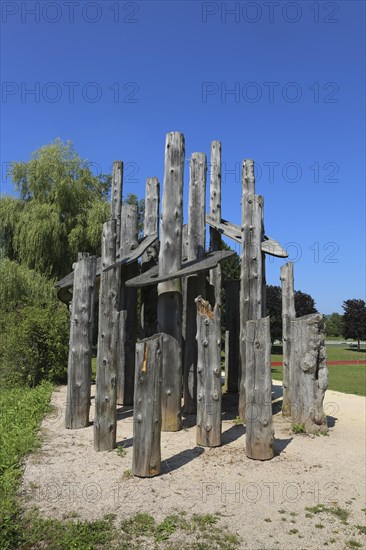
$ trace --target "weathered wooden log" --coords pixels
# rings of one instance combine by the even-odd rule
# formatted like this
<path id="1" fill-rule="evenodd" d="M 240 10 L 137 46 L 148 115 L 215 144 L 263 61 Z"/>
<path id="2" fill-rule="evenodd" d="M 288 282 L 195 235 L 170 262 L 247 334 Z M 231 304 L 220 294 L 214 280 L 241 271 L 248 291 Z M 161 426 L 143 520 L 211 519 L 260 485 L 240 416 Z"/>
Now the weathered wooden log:
<path id="1" fill-rule="evenodd" d="M 74 264 L 74 283 L 71 310 L 71 316 L 68 363 L 68 377 L 67 396 L 65 416 L 65 427 L 71 429 L 82 428 L 88 426 L 91 394 L 91 368 L 93 333 L 94 292 L 96 263 L 96 257 L 81 252 L 78 256 L 78 262 Z"/>
<path id="2" fill-rule="evenodd" d="M 146 182 L 145 205 L 144 230 L 144 235 L 147 236 L 158 234 L 159 209 L 160 197 L 160 186 L 157 178 L 148 178 Z M 142 333 L 144 338 L 154 335 L 157 331 L 157 302 L 158 298 L 156 285 L 141 289 L 141 319 Z M 141 268 L 142 274 L 158 263 L 159 245 L 157 241 L 155 245 L 150 247 L 142 257 Z"/>
<path id="3" fill-rule="evenodd" d="M 197 331 L 198 353 L 197 384 L 197 420 L 196 441 L 198 445 L 213 447 L 221 445 L 221 359 L 220 355 L 221 343 L 220 325 L 218 312 L 219 306 L 216 304 L 213 311 L 209 302 L 207 302 L 200 296 L 196 298 L 197 314 Z"/>
<path id="4" fill-rule="evenodd" d="M 226 320 L 225 324 L 226 328 L 225 339 L 225 388 L 228 393 L 237 393 L 239 388 L 239 372 L 240 354 L 239 350 L 240 316 L 240 280 L 228 280 L 225 285 L 226 305 Z"/>
<path id="5" fill-rule="evenodd" d="M 293 424 L 303 424 L 307 433 L 328 432 L 327 419 L 323 409 L 323 402 L 328 383 L 328 370 L 326 364 L 326 351 L 324 339 L 324 323 L 323 316 L 319 314 L 311 314 L 291 320 L 291 352 L 290 357 L 291 415 Z"/>
<path id="6" fill-rule="evenodd" d="M 280 277 L 282 286 L 282 332 L 283 354 L 283 393 L 282 414 L 285 416 L 290 416 L 291 412 L 291 391 L 290 368 L 291 344 L 291 323 L 296 317 L 294 298 L 294 266 L 292 262 L 289 262 L 281 267 Z"/>
<path id="7" fill-rule="evenodd" d="M 116 359 L 118 335 L 118 294 L 119 282 L 116 270 L 101 273 L 99 305 L 99 324 L 96 381 L 94 432 L 94 449 L 100 451 L 114 449 L 116 441 L 116 424 L 117 382 Z M 103 224 L 102 251 L 102 266 L 105 267 L 114 262 L 116 255 L 116 231 L 117 221 L 113 219 Z"/>
<path id="8" fill-rule="evenodd" d="M 210 171 L 210 216 L 214 221 L 219 223 L 221 220 L 221 142 L 217 141 L 213 141 L 211 144 Z M 210 284 L 215 288 L 215 304 L 221 305 L 221 267 L 219 264 L 216 268 L 210 271 Z M 210 252 L 221 250 L 222 242 L 220 232 L 210 226 Z"/>
<path id="9" fill-rule="evenodd" d="M 116 219 L 116 251 L 118 257 L 120 250 L 120 237 L 121 215 L 122 203 L 123 181 L 123 165 L 122 161 L 115 161 L 113 164 L 112 180 L 111 197 L 111 208 L 110 219 Z"/>
<path id="10" fill-rule="evenodd" d="M 117 359 L 117 400 L 119 404 L 128 405 L 133 405 L 135 369 L 135 349 L 137 329 L 137 292 L 135 288 L 127 288 L 125 283 L 129 279 L 138 274 L 138 264 L 135 262 L 121 268 L 119 296 L 119 333 Z M 138 232 L 138 214 L 136 204 L 125 204 L 122 207 L 121 230 L 121 245 L 120 256 L 125 256 L 137 248 Z"/>
<path id="11" fill-rule="evenodd" d="M 204 274 L 199 274 L 187 278 L 186 299 L 186 312 L 185 317 L 186 327 L 184 331 L 185 337 L 183 376 L 183 387 L 184 409 L 186 413 L 191 414 L 196 411 L 197 397 L 197 342 L 196 338 L 197 326 L 196 322 L 197 316 L 197 310 L 195 302 L 195 298 L 200 295 L 205 296 L 206 279 Z M 207 166 L 206 155 L 202 153 L 193 153 L 190 164 L 190 176 L 188 222 L 188 261 L 203 259 L 205 255 L 205 226 L 206 180 Z"/>
<path id="12" fill-rule="evenodd" d="M 135 403 L 134 408 L 133 441 L 133 452 L 132 471 L 133 475 L 141 477 L 152 477 L 160 473 L 161 459 L 161 424 L 162 420 L 161 409 L 162 377 L 163 345 L 163 334 L 157 334 L 141 341 L 136 344 Z"/>
<path id="13" fill-rule="evenodd" d="M 181 283 L 178 278 L 158 285 L 158 331 L 170 335 L 176 341 L 171 347 L 165 346 L 163 356 L 162 409 L 162 431 L 176 431 L 181 429 L 182 360 L 182 306 Z M 166 135 L 165 162 L 162 211 L 160 236 L 161 240 L 159 255 L 159 275 L 166 275 L 181 269 L 182 241 L 183 204 L 184 159 L 185 155 L 184 136 L 178 132 L 173 132 Z"/>
<path id="14" fill-rule="evenodd" d="M 240 310 L 240 367 L 239 412 L 239 416 L 243 421 L 245 417 L 245 393 L 246 361 L 246 352 L 245 350 L 246 342 L 245 333 L 247 320 L 259 320 L 262 315 L 262 254 L 261 250 L 262 234 L 262 221 L 263 197 L 247 193 L 248 182 L 252 185 L 250 179 L 243 178 L 242 213 L 242 240 L 241 267 Z"/>
<path id="15" fill-rule="evenodd" d="M 274 433 L 272 421 L 272 405 L 271 350 L 270 327 L 269 316 L 258 320 L 249 320 L 246 325 L 246 360 L 247 364 L 246 379 L 246 456 L 251 459 L 266 460 L 273 458 L 274 454 Z"/>

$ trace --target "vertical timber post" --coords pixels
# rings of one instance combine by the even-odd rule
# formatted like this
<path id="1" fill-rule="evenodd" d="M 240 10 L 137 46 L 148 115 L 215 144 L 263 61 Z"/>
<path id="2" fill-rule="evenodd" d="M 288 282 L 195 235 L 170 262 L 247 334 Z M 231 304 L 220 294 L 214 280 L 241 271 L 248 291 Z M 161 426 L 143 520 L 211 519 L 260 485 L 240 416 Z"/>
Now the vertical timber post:
<path id="1" fill-rule="evenodd" d="M 162 406 L 162 431 L 178 431 L 181 427 L 182 364 L 182 305 L 181 282 L 179 278 L 158 284 L 158 331 L 173 337 L 174 344 L 167 346 L 163 346 Z M 182 241 L 183 201 L 183 186 L 185 147 L 183 134 L 176 132 L 171 132 L 166 135 L 164 181 L 160 237 L 159 266 L 159 275 L 165 275 L 181 269 Z"/>
<path id="2" fill-rule="evenodd" d="M 133 475 L 141 477 L 152 477 L 160 473 L 161 459 L 161 424 L 162 420 L 161 409 L 162 360 L 163 334 L 157 334 L 141 341 L 136 344 L 135 403 L 134 407 L 133 440 L 133 456 L 132 471 Z"/>
<path id="3" fill-rule="evenodd" d="M 103 225 L 102 250 L 100 284 L 99 313 L 99 325 L 97 363 L 95 407 L 94 432 L 94 449 L 98 451 L 110 450 L 115 447 L 116 439 L 116 407 L 117 395 L 116 391 L 117 385 L 116 359 L 118 332 L 118 292 L 119 282 L 117 269 L 112 269 L 107 272 L 103 272 L 104 269 L 114 263 L 116 259 L 116 220 L 113 219 Z"/>
<path id="4" fill-rule="evenodd" d="M 146 181 L 145 206 L 144 229 L 144 236 L 146 237 L 154 234 L 158 234 L 159 208 L 160 196 L 160 186 L 157 178 L 148 178 Z M 141 300 L 142 304 L 141 311 L 141 322 L 143 337 L 146 338 L 153 335 L 157 332 L 157 287 L 154 285 L 141 289 Z M 141 271 L 144 272 L 158 263 L 158 244 L 154 244 L 143 254 L 141 264 Z"/>
<path id="5" fill-rule="evenodd" d="M 187 277 L 187 286 L 185 319 L 186 327 L 184 332 L 185 336 L 183 380 L 184 411 L 189 414 L 195 413 L 197 404 L 197 342 L 196 338 L 197 326 L 197 310 L 195 300 L 199 295 L 205 296 L 206 277 L 204 273 Z M 205 153 L 193 153 L 190 164 L 189 208 L 188 213 L 188 261 L 205 258 L 205 206 L 207 163 Z"/>
<path id="6" fill-rule="evenodd" d="M 291 344 L 291 330 L 292 322 L 296 317 L 294 298 L 294 263 L 289 262 L 281 267 L 280 277 L 282 286 L 282 331 L 283 353 L 283 395 L 282 414 L 285 416 L 290 416 L 291 412 L 291 374 L 290 370 Z"/>
<path id="7" fill-rule="evenodd" d="M 221 142 L 217 141 L 213 141 L 211 144 L 210 173 L 210 214 L 215 221 L 219 223 L 221 222 Z M 219 263 L 217 267 L 210 271 L 210 284 L 214 287 L 215 293 L 215 304 L 221 305 L 221 267 Z M 215 229 L 210 227 L 210 252 L 221 250 L 221 237 L 220 232 Z"/>
<path id="8" fill-rule="evenodd" d="M 219 306 L 215 305 L 213 312 L 210 304 L 200 296 L 196 298 L 197 316 L 198 367 L 197 382 L 197 418 L 196 441 L 198 445 L 212 447 L 221 445 L 221 361 L 220 352 L 221 338 L 218 312 Z"/>
<path id="9" fill-rule="evenodd" d="M 120 249 L 120 235 L 121 217 L 122 201 L 123 179 L 123 165 L 122 161 L 114 161 L 113 166 L 112 178 L 111 201 L 111 206 L 110 219 L 116 219 L 116 255 L 118 256 Z"/>
<path id="10" fill-rule="evenodd" d="M 119 334 L 117 364 L 117 402 L 124 405 L 133 405 L 133 399 L 135 371 L 135 350 L 137 326 L 137 292 L 136 288 L 130 287 L 126 287 L 125 283 L 128 279 L 137 275 L 139 265 L 135 262 L 121 267 L 121 277 L 119 293 Z M 120 257 L 126 256 L 137 247 L 138 239 L 138 216 L 137 205 L 124 203 L 122 207 L 121 230 L 121 239 Z"/>
<path id="11" fill-rule="evenodd" d="M 267 317 L 257 320 L 248 320 L 246 326 L 246 357 L 247 361 L 246 384 L 246 457 L 258 460 L 268 460 L 274 457 L 274 433 L 272 421 L 272 394 L 271 361 L 270 321 Z"/>
<path id="12" fill-rule="evenodd" d="M 240 375 L 239 402 L 239 417 L 244 422 L 246 409 L 245 396 L 245 381 L 247 368 L 246 349 L 246 324 L 248 320 L 259 320 L 262 316 L 262 286 L 263 282 L 262 267 L 262 256 L 261 245 L 262 239 L 263 197 L 255 194 L 254 165 L 253 160 L 244 160 L 243 165 L 242 190 L 242 241 L 241 264 L 240 293 Z"/>
<path id="13" fill-rule="evenodd" d="M 239 346 L 240 318 L 240 280 L 228 280 L 225 285 L 226 305 L 226 320 L 225 324 L 226 328 L 225 339 L 225 388 L 228 393 L 237 393 L 239 388 L 239 363 L 240 359 Z"/>
<path id="14" fill-rule="evenodd" d="M 71 429 L 82 428 L 88 426 L 91 394 L 91 371 L 93 328 L 94 294 L 96 271 L 96 257 L 85 253 L 79 253 L 78 262 L 74 264 L 74 274 L 73 295 L 71 307 L 71 317 L 68 364 L 68 375 L 67 396 L 65 416 L 65 427 Z"/>

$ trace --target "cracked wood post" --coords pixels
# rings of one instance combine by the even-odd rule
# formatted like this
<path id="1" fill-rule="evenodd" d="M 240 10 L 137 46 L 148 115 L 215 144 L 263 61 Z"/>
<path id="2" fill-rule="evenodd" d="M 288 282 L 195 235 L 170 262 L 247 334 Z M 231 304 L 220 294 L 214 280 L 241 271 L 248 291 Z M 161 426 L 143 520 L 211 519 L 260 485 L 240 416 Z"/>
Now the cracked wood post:
<path id="1" fill-rule="evenodd" d="M 221 445 L 221 359 L 220 355 L 221 341 L 220 327 L 218 311 L 220 307 L 216 304 L 213 311 L 211 305 L 200 296 L 196 299 L 197 315 L 197 332 L 198 354 L 197 383 L 197 420 L 196 439 L 197 445 L 212 447 Z"/>
<path id="2" fill-rule="evenodd" d="M 182 305 L 181 282 L 179 278 L 158 284 L 158 331 L 172 336 L 175 344 L 171 346 L 164 346 L 163 353 L 162 404 L 162 431 L 178 431 L 181 427 L 182 362 Z M 170 132 L 166 137 L 163 197 L 160 235 L 161 239 L 159 255 L 159 275 L 165 275 L 181 269 L 182 242 L 183 196 L 184 159 L 185 155 L 184 136 L 178 132 Z"/>
<path id="3" fill-rule="evenodd" d="M 162 420 L 161 407 L 163 334 L 157 334 L 141 341 L 136 344 L 135 401 L 133 422 L 133 450 L 132 471 L 133 475 L 141 477 L 152 477 L 160 473 L 161 461 L 161 426 Z"/>
<path id="4" fill-rule="evenodd" d="M 225 337 L 225 388 L 228 393 L 237 393 L 239 388 L 239 367 L 240 355 L 239 351 L 240 313 L 240 280 L 228 280 L 225 285 L 226 305 L 226 320 L 225 324 L 226 328 Z"/>
<path id="5" fill-rule="evenodd" d="M 68 365 L 68 375 L 67 396 L 65 416 L 65 427 L 71 429 L 82 428 L 89 425 L 89 416 L 91 393 L 91 368 L 92 352 L 94 299 L 96 268 L 96 257 L 85 253 L 79 253 L 77 263 L 73 265 L 74 275 L 73 296 L 71 306 L 71 314 Z"/>
<path id="6" fill-rule="evenodd" d="M 283 353 L 283 393 L 282 414 L 285 416 L 290 416 L 291 412 L 291 378 L 290 367 L 291 345 L 291 323 L 296 317 L 294 298 L 294 264 L 290 262 L 281 267 L 280 277 L 282 286 L 282 331 Z"/>
<path id="7" fill-rule="evenodd" d="M 96 383 L 94 430 L 94 449 L 100 451 L 114 449 L 116 441 L 116 430 L 117 380 L 116 361 L 118 330 L 118 291 L 119 283 L 117 270 L 113 269 L 107 272 L 101 271 L 100 280 L 99 319 Z M 113 219 L 103 224 L 102 251 L 102 270 L 116 261 L 116 231 L 117 221 Z"/>
<path id="8" fill-rule="evenodd" d="M 186 326 L 184 331 L 185 337 L 183 377 L 183 387 L 184 409 L 186 413 L 191 414 L 195 413 L 197 404 L 197 342 L 196 338 L 197 324 L 197 308 L 194 300 L 200 295 L 205 296 L 206 277 L 204 273 L 187 277 L 185 322 Z M 190 164 L 190 176 L 188 222 L 188 261 L 205 258 L 205 242 L 206 182 L 207 166 L 206 155 L 202 153 L 193 153 Z"/>
<path id="9" fill-rule="evenodd" d="M 245 418 L 245 383 L 246 371 L 248 367 L 246 357 L 246 340 L 245 335 L 247 320 L 259 320 L 262 316 L 262 292 L 263 288 L 262 257 L 261 247 L 263 226 L 263 197 L 252 193 L 255 187 L 254 174 L 254 162 L 246 159 L 243 163 L 242 194 L 242 242 L 240 288 L 240 374 L 239 397 L 239 417 L 243 422 Z"/>
<path id="10" fill-rule="evenodd" d="M 133 401 L 135 370 L 135 350 L 137 327 L 137 288 L 125 287 L 125 282 L 138 274 L 138 263 L 134 262 L 121 268 L 121 274 L 119 294 L 119 333 L 117 363 L 117 400 L 119 404 L 128 405 L 132 405 Z M 138 213 L 136 204 L 125 204 L 122 205 L 120 249 L 120 257 L 126 256 L 137 247 L 138 241 Z"/>
<path id="11" fill-rule="evenodd" d="M 116 255 L 118 256 L 120 249 L 120 234 L 121 218 L 122 202 L 123 180 L 123 165 L 122 161 L 114 161 L 113 166 L 112 178 L 111 199 L 111 204 L 110 219 L 116 219 Z"/>
<path id="12" fill-rule="evenodd" d="M 210 172 L 210 214 L 216 222 L 220 223 L 221 219 L 221 142 L 212 140 L 211 145 Z M 219 264 L 217 267 L 210 271 L 210 284 L 214 287 L 215 295 L 215 304 L 221 305 L 221 267 Z M 215 229 L 210 227 L 210 252 L 221 250 L 221 233 Z"/>
<path id="13" fill-rule="evenodd" d="M 266 317 L 258 320 L 249 320 L 246 324 L 246 353 L 247 367 L 245 383 L 246 387 L 246 456 L 251 459 L 262 460 L 268 460 L 274 457 L 274 433 L 272 421 L 272 393 L 271 358 L 270 319 Z"/>
<path id="14" fill-rule="evenodd" d="M 291 384 L 291 415 L 293 424 L 304 424 L 306 433 L 328 432 L 327 419 L 323 409 L 323 402 L 328 383 L 328 370 L 326 364 L 326 351 L 324 339 L 324 322 L 322 314 L 309 314 L 291 321 L 291 349 L 290 362 Z"/>
<path id="15" fill-rule="evenodd" d="M 159 210 L 160 196 L 160 187 L 158 179 L 154 177 L 146 180 L 145 206 L 144 227 L 144 236 L 150 236 L 154 234 L 158 234 Z M 141 300 L 142 304 L 141 311 L 141 322 L 143 337 L 146 338 L 153 335 L 157 332 L 157 286 L 150 286 L 141 289 Z M 143 254 L 141 264 L 141 272 L 145 272 L 158 262 L 158 242 L 152 246 Z"/>

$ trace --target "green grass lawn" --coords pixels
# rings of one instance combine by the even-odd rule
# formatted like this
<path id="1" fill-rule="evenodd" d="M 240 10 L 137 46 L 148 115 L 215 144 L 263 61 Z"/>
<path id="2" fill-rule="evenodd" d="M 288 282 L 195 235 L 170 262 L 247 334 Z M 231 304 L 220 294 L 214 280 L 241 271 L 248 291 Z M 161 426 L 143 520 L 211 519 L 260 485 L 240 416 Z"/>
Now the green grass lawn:
<path id="1" fill-rule="evenodd" d="M 331 390 L 365 396 L 366 394 L 366 365 L 332 365 L 328 364 L 329 375 L 328 388 Z M 327 357 L 328 361 L 366 360 L 366 355 L 365 351 L 349 350 L 343 346 L 331 345 L 327 345 Z M 275 346 L 271 358 L 272 362 L 277 362 L 282 361 L 282 350 L 281 346 Z M 282 380 L 282 366 L 272 367 L 272 377 L 276 380 Z"/>

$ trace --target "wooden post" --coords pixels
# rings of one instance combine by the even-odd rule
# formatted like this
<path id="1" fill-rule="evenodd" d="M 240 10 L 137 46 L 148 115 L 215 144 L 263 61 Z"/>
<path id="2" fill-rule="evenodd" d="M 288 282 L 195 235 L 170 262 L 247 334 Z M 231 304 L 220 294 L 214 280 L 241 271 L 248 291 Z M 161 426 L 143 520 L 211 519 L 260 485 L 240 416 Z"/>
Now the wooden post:
<path id="1" fill-rule="evenodd" d="M 263 198 L 264 197 L 247 192 L 254 187 L 250 177 L 245 177 L 246 173 L 252 173 L 248 169 L 243 171 L 242 220 L 242 240 L 240 292 L 240 364 L 241 368 L 239 398 L 239 416 L 244 422 L 245 414 L 245 383 L 246 371 L 248 367 L 246 361 L 246 339 L 245 334 L 247 320 L 259 320 L 262 315 L 262 286 L 263 282 L 262 269 L 262 254 L 261 250 L 262 234 Z M 246 167 L 251 166 L 252 161 L 244 161 Z"/>
<path id="2" fill-rule="evenodd" d="M 103 224 L 102 253 L 102 269 L 100 277 L 99 324 L 96 383 L 94 431 L 94 449 L 100 451 L 114 449 L 116 441 L 116 392 L 117 382 L 116 359 L 118 332 L 118 290 L 119 284 L 117 270 L 113 269 L 107 272 L 102 271 L 116 261 L 116 220 L 113 219 Z"/>
<path id="3" fill-rule="evenodd" d="M 68 364 L 68 377 L 67 396 L 65 416 L 65 427 L 71 429 L 82 428 L 88 426 L 91 394 L 91 370 L 93 330 L 94 295 L 96 268 L 96 257 L 85 253 L 79 253 L 78 262 L 73 265 L 74 275 L 73 295 L 71 307 L 71 317 Z"/>
<path id="4" fill-rule="evenodd" d="M 134 412 L 133 437 L 133 456 L 132 471 L 133 475 L 141 477 L 151 477 L 160 474 L 161 456 L 161 424 L 162 420 L 161 409 L 162 358 L 163 340 L 163 334 L 157 334 L 141 341 L 136 344 L 135 401 Z"/>
<path id="5" fill-rule="evenodd" d="M 206 279 L 204 274 L 199 274 L 187 278 L 187 291 L 185 320 L 186 324 L 185 335 L 185 344 L 183 380 L 184 411 L 189 414 L 195 413 L 197 402 L 197 343 L 196 339 L 197 323 L 197 311 L 195 300 L 199 295 L 205 296 Z M 190 177 L 188 223 L 188 261 L 205 258 L 205 207 L 207 162 L 205 153 L 193 153 L 190 164 Z"/>
<path id="6" fill-rule="evenodd" d="M 328 432 L 327 419 L 323 409 L 323 402 L 328 383 L 328 370 L 326 364 L 326 352 L 324 340 L 324 322 L 322 314 L 309 314 L 291 321 L 291 352 L 290 359 L 291 409 L 292 423 L 297 424 L 303 424 L 307 433 Z"/>
<path id="7" fill-rule="evenodd" d="M 228 280 L 225 285 L 226 303 L 226 314 L 225 353 L 225 388 L 228 393 L 237 393 L 239 386 L 239 369 L 240 355 L 239 348 L 240 318 L 240 280 Z"/>
<path id="8" fill-rule="evenodd" d="M 291 413 L 291 389 L 290 368 L 291 346 L 291 323 L 296 317 L 294 298 L 294 266 L 292 262 L 289 262 L 281 267 L 281 272 L 280 277 L 282 285 L 282 332 L 283 354 L 283 395 L 282 414 L 288 417 Z"/>
<path id="9" fill-rule="evenodd" d="M 160 188 L 158 178 L 148 178 L 146 182 L 145 204 L 144 233 L 145 237 L 158 233 L 159 208 L 160 198 Z M 141 312 L 141 321 L 143 337 L 146 338 L 153 335 L 157 332 L 157 286 L 151 286 L 141 289 L 141 299 L 142 303 Z M 158 262 L 158 243 L 149 248 L 142 257 L 141 267 L 141 271 L 145 272 Z"/>
<path id="10" fill-rule="evenodd" d="M 221 222 L 221 142 L 217 141 L 213 141 L 211 144 L 211 152 L 210 189 L 210 214 L 215 221 L 219 223 Z M 221 305 L 221 267 L 219 264 L 216 268 L 210 271 L 210 284 L 215 288 L 215 304 Z M 221 250 L 221 237 L 220 232 L 210 226 L 210 252 Z"/>
<path id="11" fill-rule="evenodd" d="M 120 235 L 121 217 L 122 201 L 123 179 L 123 165 L 122 161 L 115 161 L 113 164 L 112 180 L 111 199 L 111 208 L 110 219 L 116 219 L 116 253 L 118 257 L 120 249 Z"/>
<path id="12" fill-rule="evenodd" d="M 117 402 L 124 405 L 132 405 L 133 401 L 135 368 L 135 351 L 137 324 L 137 292 L 135 288 L 127 288 L 124 283 L 129 279 L 137 275 L 138 271 L 138 265 L 136 261 L 121 268 L 121 276 L 119 296 L 119 333 L 117 363 Z M 121 243 L 120 256 L 126 256 L 137 247 L 138 239 L 138 217 L 137 206 L 133 204 L 123 204 L 122 208 L 121 229 Z"/>
<path id="13" fill-rule="evenodd" d="M 274 457 L 274 432 L 272 422 L 272 404 L 271 353 L 270 324 L 269 317 L 256 320 L 249 320 L 246 325 L 246 358 L 247 362 L 246 381 L 246 457 L 265 461 Z"/>
<path id="14" fill-rule="evenodd" d="M 174 279 L 158 285 L 158 330 L 173 337 L 175 344 L 171 346 L 169 351 L 165 346 L 163 357 L 162 418 L 162 431 L 178 431 L 181 427 L 182 360 L 182 306 L 181 283 L 180 279 Z M 170 132 L 166 138 L 164 182 L 162 212 L 161 221 L 159 263 L 159 275 L 165 275 L 181 269 L 182 239 L 184 157 L 185 156 L 184 135 L 178 132 Z"/>
<path id="15" fill-rule="evenodd" d="M 200 296 L 196 298 L 197 312 L 198 371 L 197 382 L 197 422 L 196 441 L 198 445 L 213 447 L 221 445 L 221 363 L 220 352 L 221 338 L 218 312 L 219 306 L 216 304 L 213 311 L 210 304 Z"/>

